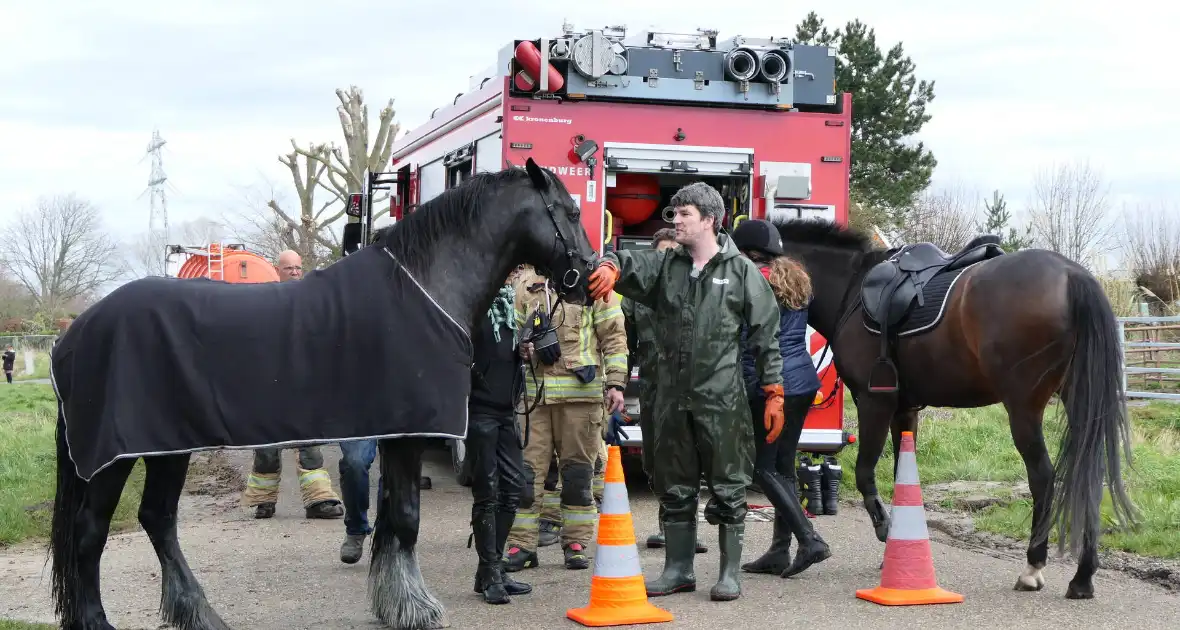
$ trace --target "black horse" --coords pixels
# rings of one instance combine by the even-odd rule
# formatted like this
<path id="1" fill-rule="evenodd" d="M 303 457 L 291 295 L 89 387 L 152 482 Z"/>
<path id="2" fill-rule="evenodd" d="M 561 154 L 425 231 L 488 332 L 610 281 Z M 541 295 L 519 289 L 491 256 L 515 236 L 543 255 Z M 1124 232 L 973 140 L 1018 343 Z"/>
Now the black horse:
<path id="1" fill-rule="evenodd" d="M 111 629 L 100 600 L 99 566 L 113 512 L 134 462 L 142 456 L 147 470 L 138 517 L 161 562 L 161 615 L 168 623 L 185 630 L 228 629 L 207 601 L 180 548 L 177 535 L 177 508 L 192 451 L 333 442 L 378 436 L 384 490 L 376 515 L 369 580 L 370 609 L 382 622 L 397 627 L 427 628 L 444 626 L 444 606 L 428 591 L 414 549 L 419 534 L 421 458 L 431 436 L 464 436 L 472 350 L 469 335 L 514 266 L 527 262 L 556 281 L 565 301 L 588 301 L 585 281 L 597 258 L 579 219 L 579 210 L 560 181 L 529 159 L 524 167 L 477 175 L 432 200 L 378 236 L 373 244 L 295 283 L 238 285 L 202 280 L 146 278 L 123 285 L 81 315 L 54 348 L 52 376 L 59 400 L 57 439 L 58 476 L 51 536 L 53 594 L 62 629 Z"/>
<path id="2" fill-rule="evenodd" d="M 1129 420 L 1123 398 L 1121 352 L 1116 318 L 1097 280 L 1083 267 L 1056 253 L 1035 248 L 1005 255 L 984 236 L 956 257 L 927 244 L 887 252 L 875 248 L 867 234 L 823 220 L 792 220 L 777 224 L 786 250 L 803 263 L 812 278 L 815 296 L 809 310 L 809 324 L 829 342 L 836 368 L 857 405 L 859 426 L 856 483 L 880 541 L 886 541 L 890 520 L 875 488 L 875 468 L 884 446 L 887 430 L 891 429 L 896 464 L 902 431 L 917 431 L 918 410 L 926 406 L 966 408 L 1002 403 L 1007 411 L 1014 443 L 1026 465 L 1034 506 L 1026 569 L 1017 579 L 1015 590 L 1043 589 L 1050 526 L 1057 522 L 1060 549 L 1068 543 L 1079 564 L 1065 596 L 1072 599 L 1093 598 L 1092 577 L 1097 568 L 1104 475 L 1109 486 L 1115 515 L 1127 523 L 1137 517 L 1123 486 L 1120 456 L 1130 459 Z M 1055 471 L 1046 449 L 1042 424 L 1044 412 L 1054 393 L 1060 397 L 1067 416 Z M 896 366 L 896 380 L 879 387 L 882 318 L 891 332 L 890 359 Z M 892 277 L 898 290 L 881 291 Z"/>

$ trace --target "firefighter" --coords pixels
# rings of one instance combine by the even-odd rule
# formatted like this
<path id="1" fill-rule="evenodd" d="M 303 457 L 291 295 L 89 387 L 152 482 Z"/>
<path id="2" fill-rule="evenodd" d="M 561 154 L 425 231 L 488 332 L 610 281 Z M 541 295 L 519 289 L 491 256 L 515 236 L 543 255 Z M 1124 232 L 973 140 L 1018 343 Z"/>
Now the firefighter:
<path id="1" fill-rule="evenodd" d="M 651 491 L 655 491 L 652 462 L 653 452 L 651 420 L 654 408 L 654 396 L 658 359 L 655 345 L 657 330 L 651 309 L 628 298 L 623 298 L 622 307 L 628 326 L 627 335 L 630 348 L 634 351 L 639 371 L 639 387 L 640 425 L 642 432 L 642 463 Z M 652 235 L 652 245 L 658 251 L 664 251 L 676 247 L 675 232 L 672 228 L 662 228 Z M 648 537 L 645 545 L 650 548 L 663 547 L 665 543 L 664 526 L 664 508 L 661 502 L 659 509 L 659 532 Z M 696 553 L 707 553 L 707 547 L 698 534 L 696 542 Z"/>
<path id="2" fill-rule="evenodd" d="M 725 206 L 718 191 L 699 181 L 681 188 L 672 198 L 676 239 L 681 246 L 667 251 L 637 250 L 606 253 L 589 279 L 591 297 L 613 299 L 613 290 L 652 309 L 657 322 L 657 346 L 660 365 L 654 403 L 652 462 L 656 488 L 665 511 L 665 565 L 660 577 L 647 583 L 648 597 L 695 590 L 694 562 L 700 477 L 702 473 L 712 494 L 704 510 L 707 522 L 719 526 L 721 572 L 709 595 L 716 602 L 740 598 L 740 563 L 747 510 L 746 489 L 752 479 L 753 430 L 741 367 L 739 341 L 743 324 L 748 328 L 748 345 L 755 357 L 758 385 L 766 396 L 764 422 L 768 443 L 776 441 L 783 425 L 782 359 L 778 347 L 779 308 L 770 285 L 752 261 L 740 254 L 728 236 L 719 233 Z"/>
<path id="3" fill-rule="evenodd" d="M 541 506 L 537 499 L 542 495 L 544 478 L 556 448 L 561 482 L 561 541 L 566 569 L 586 569 L 589 565 L 587 550 L 592 541 L 597 513 L 591 488 L 604 428 L 604 396 L 608 414 L 622 408 L 626 371 L 626 347 L 625 328 L 617 297 L 588 306 L 561 302 L 545 278 L 529 269 L 516 286 L 516 316 L 526 338 L 535 338 L 534 343 L 522 343 L 521 352 L 529 362 L 537 378 L 526 378 L 526 405 L 537 404 L 529 416 L 528 442 L 524 452 L 526 481 L 521 503 L 508 542 L 505 570 L 514 571 L 537 566 L 539 539 L 538 522 Z M 519 418 L 522 430 L 526 429 L 523 416 Z M 527 331 L 542 331 L 539 336 Z M 553 322 L 546 321 L 552 312 Z"/>
<path id="4" fill-rule="evenodd" d="M 340 499 L 332 487 L 330 475 L 324 467 L 322 453 L 319 446 L 312 445 L 298 448 L 298 469 L 300 490 L 306 518 L 334 519 L 343 517 L 344 512 Z M 282 465 L 280 448 L 263 448 L 254 450 L 254 461 L 242 499 L 243 506 L 255 508 L 255 518 L 261 519 L 274 517 L 279 491 Z M 286 249 L 279 255 L 276 267 L 281 282 L 299 280 L 302 276 L 302 260 L 298 253 Z"/>

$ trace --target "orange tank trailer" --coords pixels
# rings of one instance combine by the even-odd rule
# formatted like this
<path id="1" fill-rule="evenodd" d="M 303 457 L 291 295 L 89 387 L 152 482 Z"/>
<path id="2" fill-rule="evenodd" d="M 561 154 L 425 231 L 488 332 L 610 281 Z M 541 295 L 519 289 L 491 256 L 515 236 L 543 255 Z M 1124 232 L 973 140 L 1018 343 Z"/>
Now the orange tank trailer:
<path id="1" fill-rule="evenodd" d="M 278 282 L 279 278 L 275 267 L 260 255 L 244 250 L 227 248 L 222 252 L 223 266 L 223 278 L 217 278 L 229 283 L 255 283 Z M 177 273 L 178 278 L 192 278 L 209 277 L 209 254 L 190 254 Z"/>

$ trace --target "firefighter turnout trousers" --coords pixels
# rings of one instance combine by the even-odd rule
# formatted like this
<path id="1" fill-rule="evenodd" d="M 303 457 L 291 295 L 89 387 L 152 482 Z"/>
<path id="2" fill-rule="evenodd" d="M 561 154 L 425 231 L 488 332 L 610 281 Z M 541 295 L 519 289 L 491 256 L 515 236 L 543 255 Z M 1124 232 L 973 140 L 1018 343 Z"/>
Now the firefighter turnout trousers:
<path id="1" fill-rule="evenodd" d="M 541 502 L 540 520 L 542 524 L 551 523 L 558 529 L 562 527 L 561 504 L 561 486 L 558 473 L 558 467 L 560 459 L 555 451 L 549 472 L 545 479 L 543 488 L 544 496 Z M 604 481 L 607 452 L 605 440 L 600 439 L 599 451 L 595 461 L 592 483 L 592 495 L 597 505 L 601 504 L 604 491 Z"/>
<path id="2" fill-rule="evenodd" d="M 539 538 L 538 525 L 543 502 L 545 477 L 555 451 L 559 461 L 561 522 L 561 547 L 577 543 L 588 549 L 593 542 L 597 512 L 592 491 L 592 481 L 603 430 L 603 406 L 601 402 L 570 402 L 539 405 L 530 415 L 529 440 L 524 452 L 525 485 L 517 515 L 506 545 L 530 551 L 537 551 Z M 518 419 L 524 431 L 524 419 L 522 415 Z"/>
<path id="3" fill-rule="evenodd" d="M 281 455 L 282 450 L 278 448 L 262 448 L 254 451 L 254 462 L 241 503 L 247 508 L 269 503 L 275 505 L 278 501 L 282 467 Z M 297 466 L 302 502 L 305 509 L 327 501 L 340 502 L 339 496 L 333 489 L 328 471 L 324 468 L 322 452 L 319 446 L 307 446 L 298 449 Z"/>

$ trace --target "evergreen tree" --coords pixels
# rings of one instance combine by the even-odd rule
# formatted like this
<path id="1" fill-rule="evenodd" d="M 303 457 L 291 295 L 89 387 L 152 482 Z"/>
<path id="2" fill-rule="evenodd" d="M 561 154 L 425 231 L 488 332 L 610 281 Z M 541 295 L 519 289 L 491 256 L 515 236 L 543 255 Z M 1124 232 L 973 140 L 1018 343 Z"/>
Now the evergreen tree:
<path id="1" fill-rule="evenodd" d="M 934 82 L 918 81 L 914 76 L 915 66 L 899 42 L 884 54 L 877 43 L 874 31 L 858 20 L 849 21 L 842 30 L 829 31 L 815 12 L 810 12 L 797 28 L 796 39 L 799 43 L 836 47 L 836 89 L 852 93 L 851 192 L 857 208 L 864 214 L 856 222 L 863 225 L 867 222 L 894 227 L 900 212 L 913 204 L 918 194 L 929 186 L 933 170 L 937 163 L 932 153 L 920 142 L 914 143 L 909 141 L 931 117 L 925 107 L 934 97 Z"/>
<path id="2" fill-rule="evenodd" d="M 998 235 L 1002 238 L 1001 247 L 1007 252 L 1012 252 L 1027 248 L 1032 246 L 1031 224 L 1021 234 L 1013 227 L 1008 226 L 1012 216 L 1006 206 L 1006 202 L 1000 192 L 995 190 L 991 203 L 984 201 L 985 209 L 984 222 L 976 226 L 981 232 Z"/>

